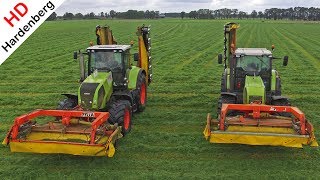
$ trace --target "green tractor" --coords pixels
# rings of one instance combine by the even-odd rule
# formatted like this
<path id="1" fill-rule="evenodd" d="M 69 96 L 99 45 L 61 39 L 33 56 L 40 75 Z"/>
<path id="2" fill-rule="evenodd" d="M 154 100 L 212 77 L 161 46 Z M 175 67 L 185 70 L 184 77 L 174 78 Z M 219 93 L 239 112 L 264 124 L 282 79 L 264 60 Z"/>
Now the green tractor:
<path id="1" fill-rule="evenodd" d="M 80 86 L 77 95 L 73 94 L 64 94 L 67 98 L 58 103 L 58 109 L 63 110 L 67 110 L 74 109 L 86 111 L 105 111 L 109 112 L 109 123 L 113 124 L 117 124 L 122 127 L 122 134 L 125 135 L 130 131 L 132 123 L 131 118 L 133 112 L 142 112 L 145 108 L 147 100 L 147 88 L 152 79 L 151 50 L 150 27 L 143 26 L 139 27 L 137 33 L 138 39 L 139 53 L 134 54 L 134 61 L 137 61 L 137 66 L 132 65 L 130 50 L 133 44 L 129 45 L 117 45 L 113 39 L 112 32 L 108 26 L 103 27 L 97 26 L 96 31 L 98 45 L 88 47 L 85 52 L 74 52 L 74 59 L 79 59 L 80 69 Z"/>
<path id="2" fill-rule="evenodd" d="M 221 94 L 218 103 L 217 114 L 217 118 L 214 120 L 209 112 L 207 116 L 207 122 L 203 133 L 205 138 L 211 143 L 228 143 L 233 144 L 264 145 L 293 147 L 301 148 L 303 145 L 318 146 L 315 138 L 312 124 L 307 121 L 303 112 L 296 107 L 291 106 L 288 98 L 281 95 L 281 82 L 278 72 L 272 68 L 273 61 L 280 58 L 273 57 L 272 52 L 264 48 L 236 48 L 236 31 L 239 26 L 237 23 L 229 23 L 224 26 L 224 69 L 221 80 Z M 223 59 L 223 54 L 218 54 L 218 63 L 222 65 Z M 288 56 L 283 57 L 283 65 L 287 67 L 288 61 Z"/>
<path id="3" fill-rule="evenodd" d="M 272 67 L 273 60 L 278 58 L 273 57 L 272 52 L 264 48 L 236 48 L 236 30 L 240 26 L 235 23 L 229 23 L 224 26 L 224 36 L 225 34 L 224 43 L 224 71 L 221 80 L 221 95 L 218 104 L 218 114 L 220 114 L 222 104 L 249 104 L 253 103 L 286 106 L 290 106 L 289 99 L 281 95 L 281 80 L 278 72 L 274 69 Z M 218 54 L 218 63 L 222 65 L 223 59 L 223 54 Z M 283 57 L 283 65 L 287 67 L 288 61 L 288 56 Z M 272 45 L 272 50 L 275 48 Z"/>

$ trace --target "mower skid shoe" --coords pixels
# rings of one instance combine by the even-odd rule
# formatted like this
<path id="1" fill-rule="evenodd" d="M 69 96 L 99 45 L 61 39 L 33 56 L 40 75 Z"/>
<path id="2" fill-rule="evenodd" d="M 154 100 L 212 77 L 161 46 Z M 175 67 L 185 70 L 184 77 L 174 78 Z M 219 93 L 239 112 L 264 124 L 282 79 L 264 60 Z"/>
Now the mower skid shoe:
<path id="1" fill-rule="evenodd" d="M 86 156 L 104 156 L 113 157 L 115 153 L 114 145 L 118 139 L 122 137 L 121 133 L 121 127 L 116 124 L 114 126 L 107 123 L 109 116 L 109 112 L 92 112 L 80 111 L 58 110 L 37 110 L 19 117 L 15 119 L 14 123 L 3 142 L 3 144 L 8 145 L 10 148 L 11 152 L 47 153 L 79 155 Z M 41 117 L 46 117 L 46 122 L 42 123 L 36 123 L 37 118 Z M 58 121 L 56 117 L 60 117 Z"/>

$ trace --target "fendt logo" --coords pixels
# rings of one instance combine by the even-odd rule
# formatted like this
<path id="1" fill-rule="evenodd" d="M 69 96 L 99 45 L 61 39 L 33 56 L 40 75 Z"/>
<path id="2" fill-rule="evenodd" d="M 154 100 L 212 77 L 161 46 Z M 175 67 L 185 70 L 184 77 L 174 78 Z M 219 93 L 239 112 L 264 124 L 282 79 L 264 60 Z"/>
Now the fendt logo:
<path id="1" fill-rule="evenodd" d="M 12 27 L 14 27 L 13 20 L 21 21 L 20 20 L 19 15 L 22 18 L 23 17 L 27 14 L 28 10 L 28 6 L 27 8 L 26 4 L 22 3 L 19 3 L 14 6 L 13 11 L 10 11 L 10 15 L 8 17 L 4 17 L 4 20 Z"/>

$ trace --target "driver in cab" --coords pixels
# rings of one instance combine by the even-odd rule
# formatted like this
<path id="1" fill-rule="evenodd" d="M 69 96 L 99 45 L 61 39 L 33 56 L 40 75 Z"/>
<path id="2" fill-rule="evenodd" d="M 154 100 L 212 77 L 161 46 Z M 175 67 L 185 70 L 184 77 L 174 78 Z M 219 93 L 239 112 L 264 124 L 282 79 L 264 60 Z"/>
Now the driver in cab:
<path id="1" fill-rule="evenodd" d="M 95 55 L 95 64 L 97 69 L 104 70 L 111 70 L 115 68 L 120 67 L 119 63 L 117 62 L 113 52 L 96 52 Z"/>

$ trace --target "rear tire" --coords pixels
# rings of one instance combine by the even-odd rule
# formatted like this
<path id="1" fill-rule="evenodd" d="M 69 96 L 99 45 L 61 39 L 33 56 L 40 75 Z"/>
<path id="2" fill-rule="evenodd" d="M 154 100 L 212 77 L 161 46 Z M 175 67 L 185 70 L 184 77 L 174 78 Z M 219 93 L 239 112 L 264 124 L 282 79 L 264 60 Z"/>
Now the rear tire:
<path id="1" fill-rule="evenodd" d="M 281 96 L 281 80 L 278 76 L 276 79 L 276 86 L 275 95 L 277 96 Z"/>
<path id="2" fill-rule="evenodd" d="M 227 90 L 226 85 L 225 81 L 226 83 L 225 78 L 225 73 L 223 73 L 221 79 L 221 92 L 226 92 Z"/>
<path id="3" fill-rule="evenodd" d="M 143 112 L 146 106 L 147 100 L 147 87 L 146 78 L 145 74 L 141 73 L 140 73 L 138 77 L 137 87 L 136 92 L 135 99 L 137 107 L 138 112 Z"/>
<path id="4" fill-rule="evenodd" d="M 119 126 L 122 126 L 122 131 L 121 131 L 124 137 L 127 133 L 129 133 L 130 132 L 132 123 L 132 112 L 130 104 L 130 102 L 126 100 L 120 100 L 113 103 L 112 104 L 109 110 L 109 114 L 110 114 L 109 118 L 109 122 L 112 124 L 118 123 Z"/>

